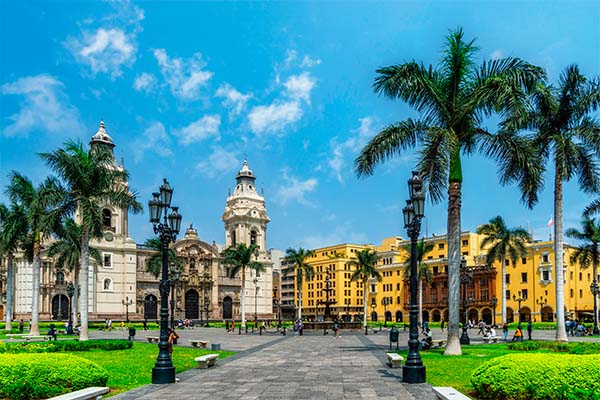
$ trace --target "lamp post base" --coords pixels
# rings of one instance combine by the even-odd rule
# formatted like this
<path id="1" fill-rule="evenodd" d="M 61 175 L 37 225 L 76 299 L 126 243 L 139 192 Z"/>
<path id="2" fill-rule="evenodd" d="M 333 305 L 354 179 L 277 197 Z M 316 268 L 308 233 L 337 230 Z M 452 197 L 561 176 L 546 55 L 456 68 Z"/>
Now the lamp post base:
<path id="1" fill-rule="evenodd" d="M 595 325 L 593 329 L 592 334 L 595 336 L 600 334 L 600 330 L 598 326 L 599 325 Z"/>
<path id="2" fill-rule="evenodd" d="M 173 366 L 169 367 L 154 367 L 152 370 L 152 384 L 166 384 L 175 383 L 176 368 Z"/>
<path id="3" fill-rule="evenodd" d="M 409 366 L 405 365 L 402 370 L 403 382 L 410 383 L 426 383 L 426 367 L 422 365 L 420 366 Z"/>
<path id="4" fill-rule="evenodd" d="M 470 339 L 466 331 L 467 330 L 463 330 L 463 332 L 459 340 L 461 345 L 470 345 Z"/>

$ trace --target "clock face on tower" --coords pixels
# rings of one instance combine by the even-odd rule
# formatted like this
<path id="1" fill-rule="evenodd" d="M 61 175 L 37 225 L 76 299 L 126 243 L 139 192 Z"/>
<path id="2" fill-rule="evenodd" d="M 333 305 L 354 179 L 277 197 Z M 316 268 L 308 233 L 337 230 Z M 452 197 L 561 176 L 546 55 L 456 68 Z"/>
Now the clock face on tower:
<path id="1" fill-rule="evenodd" d="M 112 233 L 110 232 L 105 232 L 104 237 L 105 240 L 110 242 L 113 241 L 114 237 Z"/>

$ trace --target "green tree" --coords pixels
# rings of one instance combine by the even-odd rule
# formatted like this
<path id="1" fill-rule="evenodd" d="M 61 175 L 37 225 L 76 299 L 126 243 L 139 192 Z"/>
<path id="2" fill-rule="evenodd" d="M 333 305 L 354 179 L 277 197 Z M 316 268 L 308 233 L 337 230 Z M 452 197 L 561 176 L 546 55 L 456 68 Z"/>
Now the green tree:
<path id="1" fill-rule="evenodd" d="M 103 231 L 102 210 L 104 205 L 108 204 L 135 212 L 142 212 L 142 206 L 136 199 L 136 195 L 130 191 L 126 183 L 128 175 L 125 170 L 116 166 L 112 150 L 105 146 L 96 146 L 89 150 L 84 150 L 81 142 L 67 141 L 64 146 L 50 153 L 44 153 L 40 155 L 46 163 L 64 182 L 67 188 L 68 195 L 63 205 L 64 209 L 73 212 L 77 211 L 77 219 L 82 228 L 81 245 L 81 268 L 80 272 L 81 290 L 79 301 L 81 324 L 80 340 L 88 340 L 88 309 L 89 295 L 88 291 L 89 273 L 89 245 L 90 239 L 102 237 Z"/>
<path id="2" fill-rule="evenodd" d="M 56 206 L 64 196 L 64 190 L 58 181 L 52 177 L 46 178 L 40 185 L 36 186 L 26 177 L 14 171 L 10 173 L 10 183 L 7 189 L 8 198 L 22 209 L 24 214 L 24 220 L 27 225 L 27 232 L 28 238 L 24 238 L 24 242 L 31 244 L 32 268 L 32 309 L 30 333 L 34 335 L 39 335 L 39 312 L 40 290 L 40 272 L 42 243 L 47 240 L 55 229 L 60 219 Z"/>
<path id="3" fill-rule="evenodd" d="M 561 74 L 557 87 L 538 82 L 532 95 L 531 108 L 525 113 L 518 113 L 504 123 L 506 131 L 523 131 L 525 137 L 531 138 L 537 153 L 536 161 L 541 171 L 529 183 L 532 192 L 540 192 L 544 185 L 543 175 L 546 170 L 552 169 L 554 174 L 554 230 L 556 311 L 557 322 L 556 341 L 568 341 L 565 324 L 563 261 L 563 184 L 578 176 L 578 186 L 586 193 L 596 193 L 600 188 L 600 177 L 598 171 L 598 155 L 600 151 L 600 124 L 592 114 L 600 104 L 600 82 L 598 78 L 588 80 L 580 71 L 577 65 L 571 65 Z"/>
<path id="4" fill-rule="evenodd" d="M 293 271 L 296 277 L 296 283 L 298 298 L 298 319 L 302 319 L 302 287 L 304 278 L 311 280 L 314 275 L 314 268 L 305 261 L 314 255 L 314 251 L 310 250 L 306 250 L 301 247 L 298 249 L 288 248 L 286 251 L 286 255 L 285 260 L 293 264 L 293 268 L 288 268 L 283 271 L 283 276 L 287 276 Z"/>
<path id="5" fill-rule="evenodd" d="M 465 42 L 462 29 L 457 29 L 448 36 L 441 63 L 436 67 L 427 67 L 414 61 L 378 69 L 374 85 L 375 91 L 393 99 L 401 99 L 417 110 L 421 115 L 418 119 L 410 118 L 386 127 L 369 142 L 356 160 L 356 171 L 358 176 L 371 175 L 376 165 L 397 154 L 403 153 L 412 148 L 419 148 L 418 170 L 425 183 L 425 188 L 432 202 L 440 202 L 447 190 L 448 210 L 447 226 L 449 281 L 449 306 L 448 339 L 445 355 L 462 355 L 459 339 L 460 264 L 460 220 L 463 174 L 461 164 L 461 155 L 470 155 L 478 151 L 499 160 L 504 176 L 501 183 L 516 181 L 525 182 L 524 177 L 529 175 L 529 148 L 525 139 L 517 135 L 504 134 L 500 137 L 487 132 L 483 126 L 484 118 L 496 112 L 502 115 L 523 113 L 526 89 L 532 86 L 536 80 L 544 76 L 543 70 L 516 58 L 508 58 L 485 61 L 478 67 L 475 62 L 476 48 L 473 41 Z M 530 206 L 538 199 L 533 197 L 529 187 L 522 185 L 523 199 Z"/>
<path id="6" fill-rule="evenodd" d="M 424 260 L 425 255 L 432 251 L 434 247 L 433 243 L 425 242 L 424 238 L 421 238 L 417 243 L 417 276 L 419 284 L 418 289 L 419 312 L 418 317 L 418 323 L 422 325 L 423 319 L 423 305 L 422 307 L 423 282 L 430 284 L 432 280 L 432 272 L 425 263 Z M 405 251 L 409 254 L 405 262 L 405 269 L 404 278 L 410 283 L 410 253 L 411 251 L 410 244 L 404 246 Z"/>
<path id="7" fill-rule="evenodd" d="M 243 329 L 246 325 L 246 315 L 245 308 L 246 298 L 245 294 L 246 274 L 246 269 L 248 268 L 256 272 L 256 273 L 265 271 L 265 266 L 261 263 L 253 260 L 253 257 L 258 255 L 256 243 L 248 246 L 244 243 L 238 243 L 238 244 L 230 247 L 224 250 L 221 255 L 222 259 L 222 263 L 231 267 L 229 270 L 229 277 L 232 278 L 241 271 L 241 325 Z"/>
<path id="8" fill-rule="evenodd" d="M 160 238 L 156 237 L 154 238 L 150 238 L 145 241 L 143 245 L 148 248 L 155 251 L 150 257 L 147 261 L 146 266 L 146 271 L 152 274 L 156 279 L 161 275 L 162 267 L 162 244 Z M 176 255 L 173 249 L 169 248 L 168 252 L 169 264 L 174 267 L 181 272 L 183 266 L 181 261 Z M 168 272 L 172 272 L 171 268 Z"/>
<path id="9" fill-rule="evenodd" d="M 363 288 L 363 327 L 367 328 L 367 308 L 368 298 L 367 294 L 368 284 L 368 280 L 372 278 L 381 281 L 382 277 L 380 272 L 377 267 L 378 256 L 375 251 L 365 249 L 355 253 L 357 259 L 352 259 L 348 264 L 356 268 L 351 275 L 351 281 L 358 281 L 362 282 Z"/>
<path id="10" fill-rule="evenodd" d="M 71 272 L 73 277 L 73 309 L 71 309 L 73 325 L 77 327 L 78 321 L 77 314 L 78 316 L 79 281 L 81 258 L 81 249 L 82 227 L 75 222 L 72 218 L 65 218 L 60 228 L 55 231 L 58 240 L 51 243 L 48 249 L 48 255 L 52 257 L 56 257 L 55 265 L 59 268 L 65 269 Z M 99 251 L 93 247 L 89 247 L 89 255 L 96 263 L 96 265 L 102 265 L 102 259 Z"/>
<path id="11" fill-rule="evenodd" d="M 593 283 L 597 284 L 598 271 L 597 270 L 600 263 L 600 223 L 597 223 L 594 218 L 585 217 L 581 223 L 582 229 L 581 231 L 574 228 L 567 229 L 565 233 L 568 237 L 578 240 L 583 243 L 576 247 L 570 258 L 570 262 L 574 264 L 578 262 L 582 269 L 588 268 L 592 266 Z M 594 334 L 598 334 L 598 309 L 597 296 L 594 294 Z"/>
<path id="12" fill-rule="evenodd" d="M 10 207 L 0 204 L 0 255 L 6 255 L 7 263 L 6 303 L 5 317 L 6 321 L 5 328 L 7 331 L 12 329 L 13 300 L 14 268 L 14 255 L 18 250 L 26 236 L 27 232 L 27 227 L 25 213 L 23 208 L 17 204 L 13 202 Z"/>
<path id="13" fill-rule="evenodd" d="M 501 295 L 502 301 L 501 305 L 502 313 L 502 321 L 507 323 L 506 302 L 506 268 L 505 259 L 512 260 L 513 266 L 516 265 L 518 258 L 525 256 L 527 254 L 526 243 L 532 240 L 531 236 L 524 228 L 508 228 L 501 216 L 496 216 L 487 223 L 482 225 L 477 228 L 477 233 L 485 236 L 480 245 L 480 248 L 487 251 L 486 264 L 488 268 L 492 267 L 495 261 L 501 262 L 501 278 L 502 284 Z"/>

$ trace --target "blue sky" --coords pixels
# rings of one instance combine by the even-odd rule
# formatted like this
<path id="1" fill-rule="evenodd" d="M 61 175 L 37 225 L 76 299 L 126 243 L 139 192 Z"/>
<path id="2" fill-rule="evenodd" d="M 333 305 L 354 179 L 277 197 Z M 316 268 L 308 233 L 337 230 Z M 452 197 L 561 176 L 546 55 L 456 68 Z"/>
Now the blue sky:
<path id="1" fill-rule="evenodd" d="M 596 2 L 304 2 L 262 3 L 22 1 L 0 1 L 0 187 L 6 187 L 9 170 L 19 170 L 37 183 L 49 173 L 36 154 L 57 148 L 67 139 L 89 141 L 102 118 L 117 147 L 116 156 L 123 159 L 131 175 L 130 184 L 145 205 L 165 176 L 175 188 L 173 204 L 179 205 L 186 226 L 192 221 L 204 241 L 224 243 L 222 216 L 227 192 L 246 157 L 257 178 L 257 187 L 264 189 L 269 216 L 268 246 L 281 249 L 300 246 L 312 248 L 346 242 L 377 243 L 388 236 L 404 236 L 401 210 L 407 195 L 407 183 L 415 158 L 410 152 L 377 168 L 374 176 L 359 180 L 353 174 L 353 160 L 367 141 L 387 124 L 416 115 L 407 105 L 375 95 L 371 87 L 377 67 L 414 60 L 437 64 L 447 30 L 462 25 L 468 38 L 477 38 L 480 60 L 514 55 L 546 68 L 553 83 L 565 66 L 577 62 L 588 77 L 600 73 L 600 8 Z M 521 205 L 515 187 L 499 187 L 494 163 L 478 156 L 464 159 L 462 230 L 472 230 L 496 215 L 502 215 L 510 226 L 530 227 L 536 238 L 548 239 L 547 223 L 552 214 L 551 175 L 536 207 L 531 211 Z M 577 226 L 582 208 L 592 199 L 571 183 L 565 186 L 564 226 Z M 446 204 L 427 205 L 424 232 L 442 234 L 446 231 Z M 129 230 L 139 243 L 152 235 L 146 214 L 132 217 Z"/>

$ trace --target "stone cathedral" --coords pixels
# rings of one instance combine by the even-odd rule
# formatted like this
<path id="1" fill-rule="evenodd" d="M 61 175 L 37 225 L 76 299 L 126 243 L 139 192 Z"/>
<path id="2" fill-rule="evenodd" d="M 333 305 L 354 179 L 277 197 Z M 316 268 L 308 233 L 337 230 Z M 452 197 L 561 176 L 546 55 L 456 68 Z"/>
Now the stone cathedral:
<path id="1" fill-rule="evenodd" d="M 235 319 L 241 319 L 241 296 L 245 296 L 246 320 L 253 320 L 255 313 L 259 319 L 274 317 L 272 306 L 272 268 L 271 253 L 267 247 L 266 231 L 269 220 L 266 209 L 264 197 L 256 191 L 254 174 L 245 160 L 236 177 L 236 184 L 233 194 L 228 194 L 222 219 L 224 224 L 225 244 L 220 245 L 202 240 L 192 225 L 182 231 L 178 240 L 170 245 L 178 257 L 180 268 L 178 276 L 172 288 L 175 319 L 192 319 L 197 321 Z M 127 311 L 130 319 L 151 321 L 159 318 L 160 299 L 158 285 L 159 279 L 147 271 L 147 262 L 157 251 L 136 243 L 128 232 L 128 211 L 107 205 L 103 206 L 104 237 L 89 244 L 101 251 L 102 265 L 96 265 L 90 260 L 88 289 L 90 299 L 88 307 L 90 321 L 106 319 L 123 320 Z M 52 258 L 43 254 L 41 270 L 40 320 L 67 320 L 70 307 L 77 302 L 68 298 L 67 285 L 73 281 L 72 273 L 56 264 Z M 226 265 L 221 264 L 220 254 L 223 249 L 241 242 L 248 244 L 254 243 L 258 245 L 257 260 L 265 265 L 266 272 L 258 274 L 246 273 L 245 293 L 241 293 L 241 273 L 230 279 Z M 15 256 L 15 280 L 13 298 L 15 302 L 13 319 L 30 319 L 32 287 L 31 267 L 21 254 Z M 98 130 L 90 139 L 90 146 L 106 146 L 112 151 L 115 146 L 102 121 Z M 0 259 L 0 318 L 4 320 L 6 276 L 6 259 Z M 124 168 L 115 161 L 114 168 Z"/>

